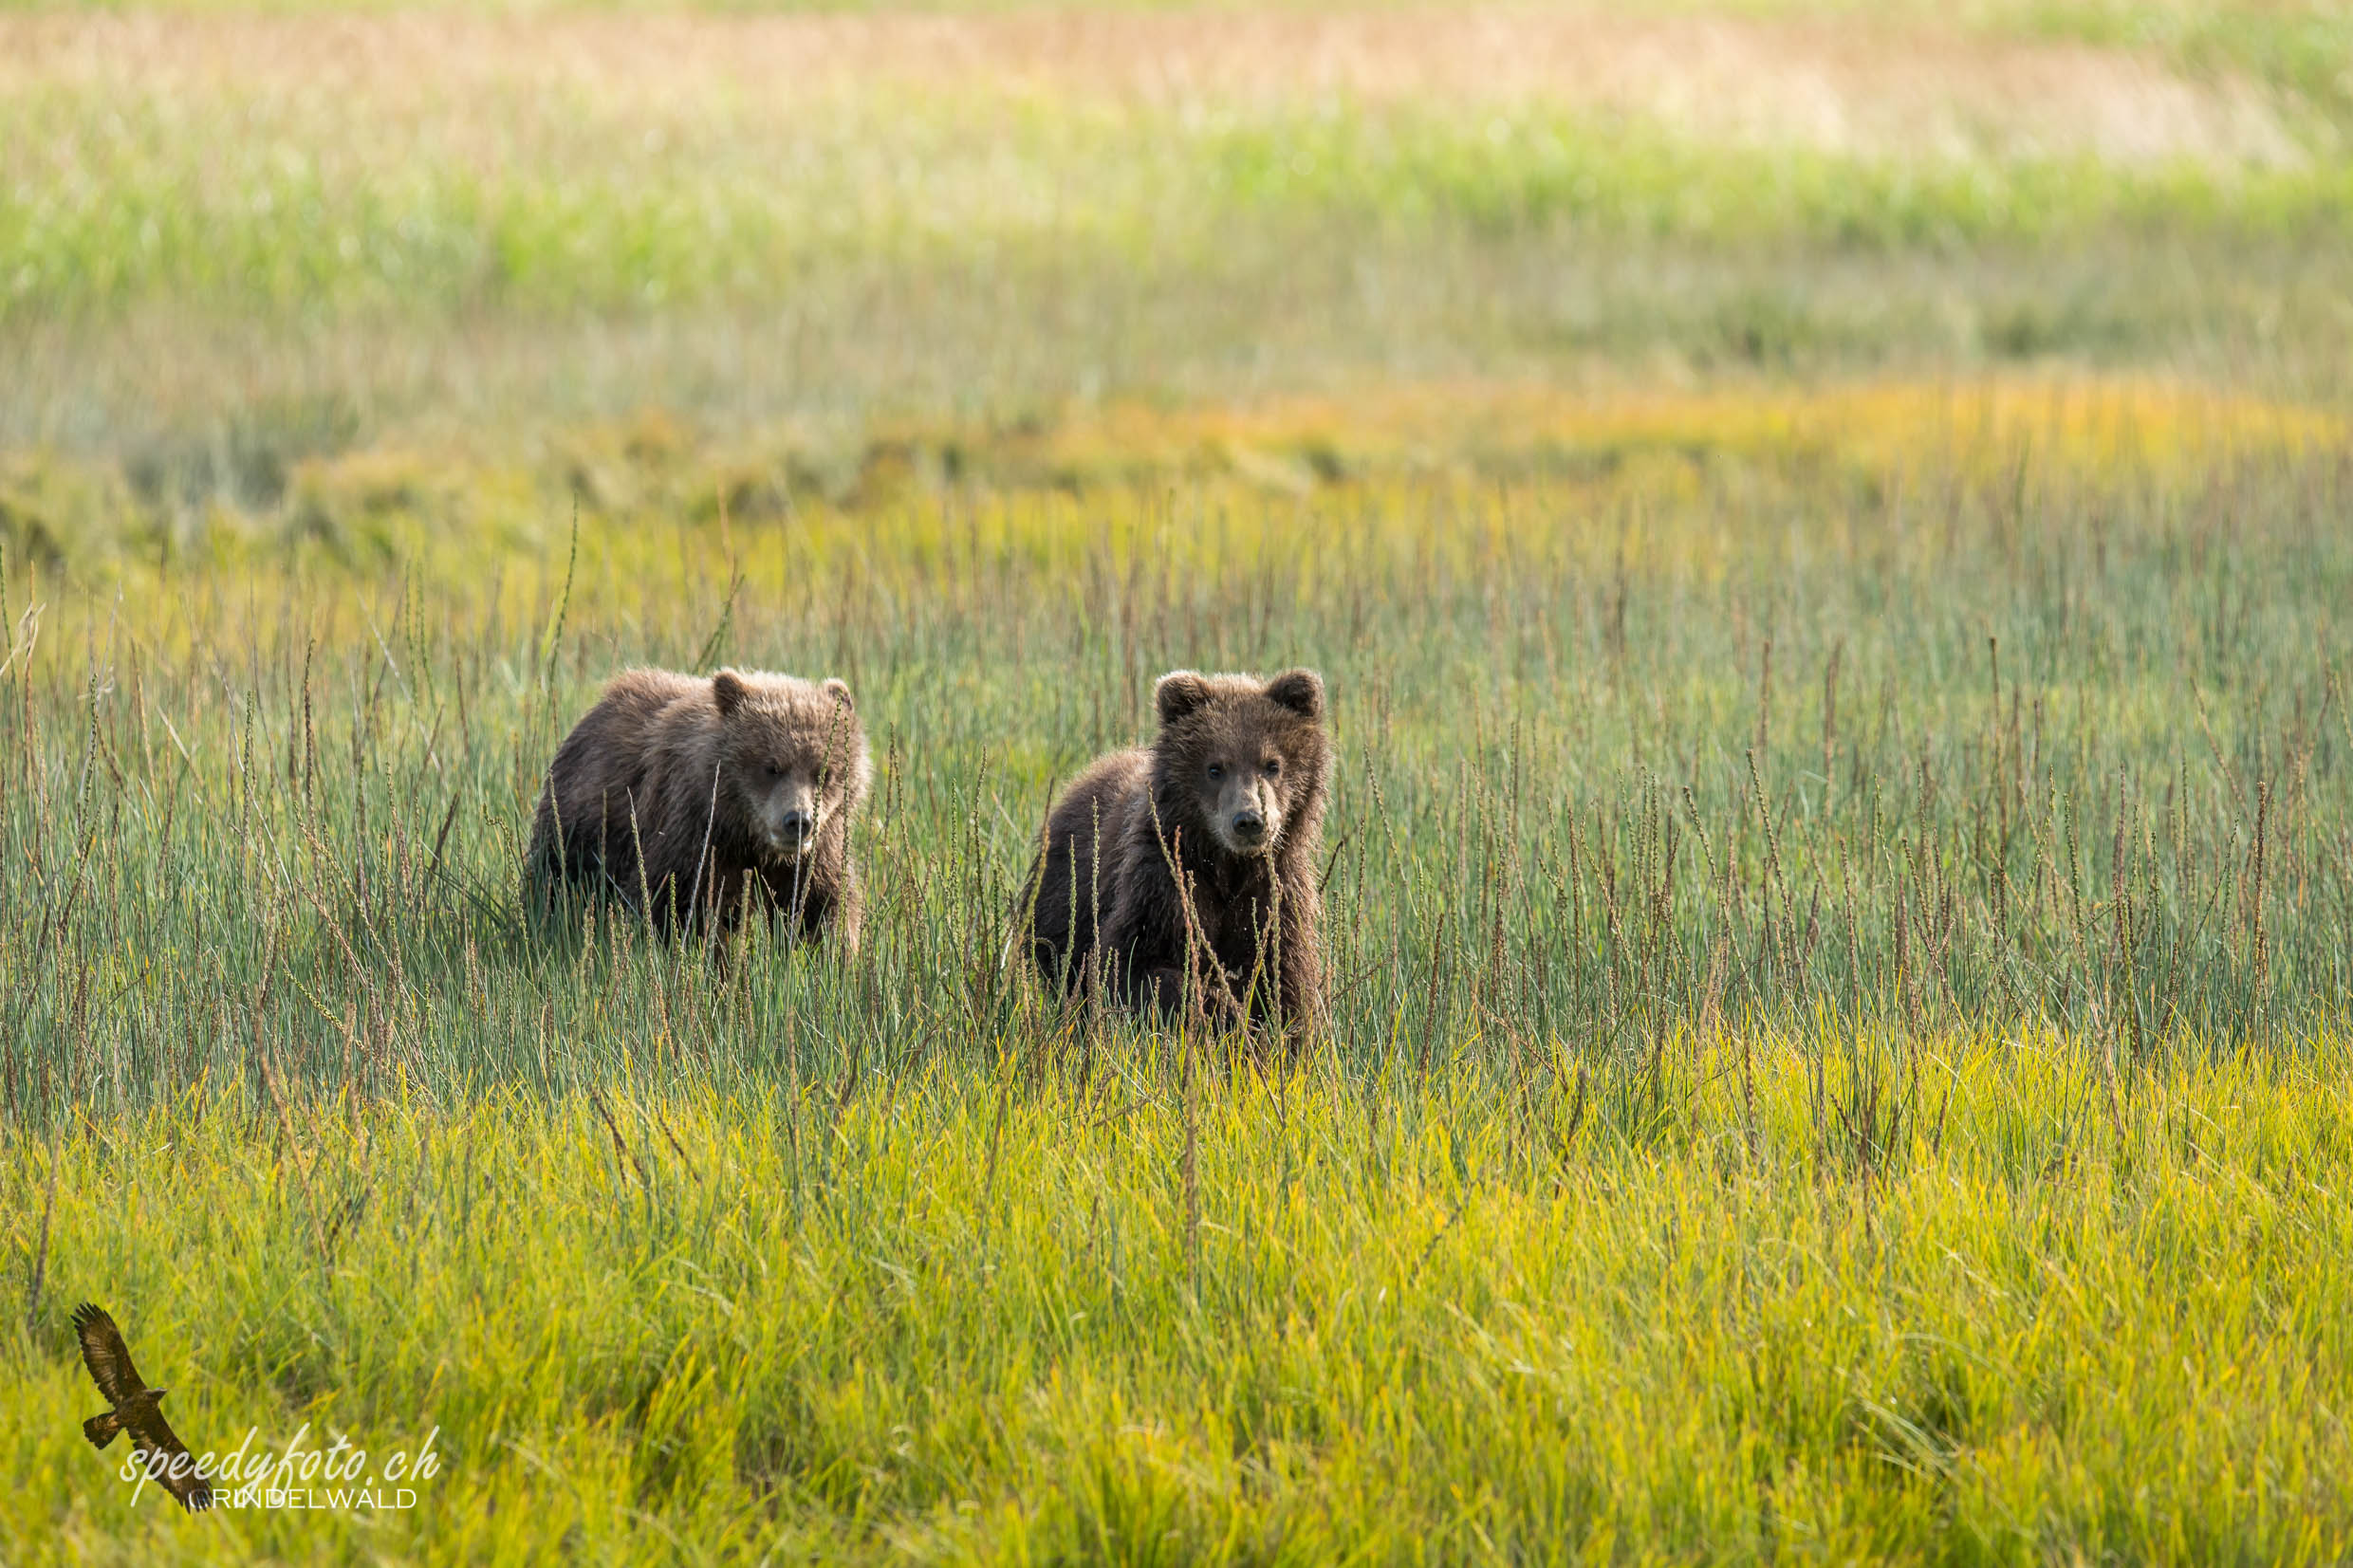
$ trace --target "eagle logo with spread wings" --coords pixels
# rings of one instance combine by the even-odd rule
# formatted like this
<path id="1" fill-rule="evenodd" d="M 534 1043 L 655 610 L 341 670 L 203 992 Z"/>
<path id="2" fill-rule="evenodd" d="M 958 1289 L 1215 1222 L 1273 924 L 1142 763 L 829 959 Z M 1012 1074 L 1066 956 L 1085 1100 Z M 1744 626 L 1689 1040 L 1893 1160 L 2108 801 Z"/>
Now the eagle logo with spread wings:
<path id="1" fill-rule="evenodd" d="M 72 1315 L 83 1359 L 96 1385 L 113 1409 L 83 1422 L 83 1432 L 94 1446 L 103 1450 L 120 1431 L 130 1431 L 135 1444 L 135 1456 L 143 1459 L 149 1478 L 161 1485 L 191 1510 L 211 1508 L 215 1499 L 209 1482 L 194 1473 L 187 1449 L 162 1415 L 159 1402 L 169 1390 L 149 1387 L 134 1366 L 121 1334 L 111 1316 L 99 1306 L 85 1301 Z"/>

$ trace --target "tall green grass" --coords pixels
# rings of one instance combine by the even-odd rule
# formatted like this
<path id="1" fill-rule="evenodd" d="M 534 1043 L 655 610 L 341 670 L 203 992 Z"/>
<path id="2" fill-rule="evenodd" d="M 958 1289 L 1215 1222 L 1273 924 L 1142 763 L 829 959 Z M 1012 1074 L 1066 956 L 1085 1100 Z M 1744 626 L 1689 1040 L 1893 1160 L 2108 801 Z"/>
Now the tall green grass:
<path id="1" fill-rule="evenodd" d="M 600 94 L 531 53 L 329 93 L 301 68 L 324 35 L 230 19 L 287 56 L 126 73 L 102 53 L 0 75 L 0 1561 L 720 1561 L 2341 1560 L 2353 1552 L 2344 1185 L 2353 916 L 2353 463 L 2345 434 L 2342 22 L 2312 7 L 2002 4 L 1843 18 L 1861 39 L 2066 37 L 2265 85 L 2301 157 L 2112 167 L 2060 155 L 1878 156 L 1734 143 L 1528 103 L 1176 99 L 851 80 L 790 113 L 707 80 Z M 1050 1003 L 1010 953 L 1018 888 L 1052 790 L 1098 751 L 1138 740 L 1165 668 L 1323 669 L 1340 760 L 1326 849 L 1331 1016 L 1300 1060 Z M 760 665 L 852 682 L 880 770 L 858 840 L 874 900 L 859 958 L 749 936 L 729 967 L 621 924 L 527 931 L 518 863 L 541 768 L 608 673 L 634 662 Z M 347 1433 L 380 1456 L 440 1430 L 416 1513 L 176 1514 L 78 1436 L 97 1404 L 65 1324 L 77 1299 L 105 1302 L 196 1448 Z M 2232 397 L 2157 380 L 1975 373 L 2044 360 L 2196 369 Z M 1853 366 L 1927 368 L 1912 380 L 1803 390 Z"/>
<path id="2" fill-rule="evenodd" d="M 1218 417 L 1220 462 L 1166 461 L 1182 421 L 1112 420 L 1102 441 L 1165 466 L 1089 470 L 1083 431 L 875 448 L 837 500 L 785 460 L 750 470 L 656 423 L 528 470 L 351 459 L 244 527 L 173 544 L 166 507 L 85 557 L 9 555 L 0 675 L 0 1125 L 14 1402 L 0 1547 L 9 1559 L 742 1560 L 779 1555 L 1003 1561 L 2167 1558 L 2330 1561 L 2348 1542 L 2342 1163 L 2353 744 L 2339 624 L 2353 575 L 2342 430 L 2327 417 L 2177 393 L 2030 385 L 1493 412 L 1436 469 L 1376 411 Z M 1340 757 L 1328 861 L 1331 1025 L 1294 1067 L 1223 1040 L 1056 1009 L 1006 953 L 1019 881 L 1053 784 L 1139 732 L 1158 672 L 1303 662 L 1325 671 Z M 519 918 L 519 856 L 539 769 L 606 673 L 629 661 L 761 664 L 851 681 L 881 767 L 859 844 L 874 896 L 860 957 L 748 940 L 728 970 L 621 925 L 535 939 Z M 108 1303 L 198 1448 L 343 1432 L 380 1454 L 439 1426 L 444 1467 L 409 1514 L 178 1515 L 139 1503 L 76 1432 L 92 1401 L 61 1324 L 77 1298 Z"/>
<path id="3" fill-rule="evenodd" d="M 773 522 L 732 519 L 721 474 L 672 466 L 648 515 L 585 516 L 571 536 L 553 499 L 503 513 L 538 544 L 499 549 L 497 508 L 453 539 L 412 530 L 414 563 L 365 569 L 315 541 L 289 563 L 120 564 L 117 590 L 10 574 L 7 793 L 0 845 L 15 910 L 0 986 L 23 1000 L 0 1104 L 37 1122 L 72 1106 L 135 1106 L 195 1084 L 562 1087 L 648 1053 L 769 1071 L 787 1042 L 897 1066 L 1071 1035 L 1002 962 L 1018 882 L 1051 789 L 1096 752 L 1138 738 L 1150 682 L 1163 669 L 1320 665 L 1332 687 L 1340 760 L 1328 865 L 1336 1061 L 1376 1077 L 1556 1053 L 1649 1059 L 1681 1032 L 1776 1026 L 1944 1029 L 2035 1024 L 2115 1040 L 2128 1056 L 2283 1047 L 2341 1022 L 2350 982 L 2346 677 L 2334 635 L 2352 581 L 2342 446 L 2215 444 L 2119 463 L 2031 398 L 2024 426 L 1974 424 L 1969 397 L 1894 404 L 1949 426 L 1893 452 L 1603 444 L 1521 479 L 1371 477 L 1293 494 L 1215 479 L 1080 493 L 917 489 L 850 512 L 787 491 Z M 850 680 L 877 747 L 881 784 L 860 838 L 876 904 L 860 962 L 760 950 L 721 987 L 699 958 L 603 932 L 577 953 L 527 942 L 512 899 L 527 814 L 553 744 L 617 667 L 727 659 Z M 723 509 L 695 525 L 658 499 L 707 486 Z"/>
<path id="4" fill-rule="evenodd" d="M 1310 1562 L 1656 1560 L 2335 1560 L 2348 1549 L 2346 1215 L 2336 1180 L 2353 1127 L 2338 1043 L 2314 1060 L 2259 1052 L 2102 1077 L 2100 1042 L 2031 1033 L 1856 1038 L 1828 1026 L 1757 1054 L 1677 1049 L 1654 1074 L 1607 1065 L 1567 1082 L 1486 1067 L 1437 1071 L 1410 1093 L 1374 1092 L 1323 1073 L 1268 1083 L 1208 1056 L 1193 1071 L 1106 1050 L 1084 1068 L 1004 1056 L 877 1074 L 838 1057 L 815 1081 L 712 1085 L 686 1061 L 597 1094 L 274 1100 L 220 1088 L 16 1142 L 1 1175 L 10 1244 L 29 1246 L 52 1171 L 47 1292 L 1 1444 L 0 1544 L 13 1560 Z M 93 1399 L 59 1324 L 76 1295 L 108 1302 L 198 1448 L 346 1435 L 380 1459 L 435 1428 L 443 1467 L 409 1514 L 182 1514 L 120 1484 L 76 1432 Z"/>

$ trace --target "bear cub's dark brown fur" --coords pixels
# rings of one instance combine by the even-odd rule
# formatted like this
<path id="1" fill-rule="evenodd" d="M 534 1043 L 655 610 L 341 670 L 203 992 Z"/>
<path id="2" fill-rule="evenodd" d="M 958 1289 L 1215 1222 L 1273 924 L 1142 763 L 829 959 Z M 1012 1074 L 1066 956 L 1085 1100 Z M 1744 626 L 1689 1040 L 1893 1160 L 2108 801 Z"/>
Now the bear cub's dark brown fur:
<path id="1" fill-rule="evenodd" d="M 1222 1024 L 1272 1023 L 1299 1033 L 1322 1011 L 1324 986 L 1317 858 L 1330 769 L 1323 682 L 1314 672 L 1294 669 L 1269 679 L 1178 671 L 1161 677 L 1155 693 L 1160 729 L 1152 745 L 1099 759 L 1050 810 L 1044 844 L 1025 895 L 1032 956 L 1048 981 L 1067 992 L 1096 986 L 1139 1010 L 1199 1009 Z"/>
<path id="2" fill-rule="evenodd" d="M 855 951 L 862 916 L 860 886 L 848 839 L 873 776 L 868 747 L 846 684 L 727 669 L 707 679 L 659 670 L 635 669 L 617 676 L 555 753 L 536 811 L 527 873 L 532 893 L 545 903 L 565 886 L 639 910 L 664 933 L 715 920 L 721 935 L 732 930 L 749 901 L 788 920 L 796 934 L 813 937 L 830 930 Z"/>

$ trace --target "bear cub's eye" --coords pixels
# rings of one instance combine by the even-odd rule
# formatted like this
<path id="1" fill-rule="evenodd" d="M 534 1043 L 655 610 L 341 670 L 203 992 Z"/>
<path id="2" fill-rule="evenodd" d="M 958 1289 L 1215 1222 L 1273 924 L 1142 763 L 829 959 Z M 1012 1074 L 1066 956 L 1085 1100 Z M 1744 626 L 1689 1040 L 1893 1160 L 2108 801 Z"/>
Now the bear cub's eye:
<path id="1" fill-rule="evenodd" d="M 1221 765 L 1214 763 L 1207 766 L 1207 777 L 1214 782 L 1221 779 L 1224 771 Z"/>
<path id="2" fill-rule="evenodd" d="M 785 771 L 779 764 L 771 762 L 767 768 L 768 775 L 772 778 L 781 778 Z"/>
<path id="3" fill-rule="evenodd" d="M 1262 771 L 1270 777 L 1279 775 L 1281 770 L 1281 760 L 1277 757 L 1270 757 L 1262 764 Z"/>

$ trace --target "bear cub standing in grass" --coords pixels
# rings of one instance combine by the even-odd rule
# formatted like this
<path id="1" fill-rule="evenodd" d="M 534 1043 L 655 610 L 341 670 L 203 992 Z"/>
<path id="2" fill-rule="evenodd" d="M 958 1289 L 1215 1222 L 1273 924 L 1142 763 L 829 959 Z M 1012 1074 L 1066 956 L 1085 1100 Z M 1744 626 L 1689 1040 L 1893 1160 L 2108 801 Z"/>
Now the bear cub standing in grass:
<path id="1" fill-rule="evenodd" d="M 1049 813 L 1043 851 L 1025 894 L 1032 955 L 1049 983 L 1068 992 L 1098 986 L 1132 1007 L 1165 1012 L 1193 1006 L 1221 1024 L 1274 1024 L 1297 1035 L 1308 1028 L 1324 1003 L 1317 854 L 1330 766 L 1322 679 L 1313 672 L 1293 669 L 1268 680 L 1180 671 L 1162 676 L 1155 690 L 1159 729 L 1152 745 L 1101 758 L 1077 780 Z"/>
<path id="2" fill-rule="evenodd" d="M 664 933 L 715 918 L 720 936 L 733 932 L 748 899 L 789 919 L 794 934 L 814 937 L 830 929 L 855 952 L 862 913 L 848 832 L 873 778 L 868 747 L 846 684 L 726 669 L 708 679 L 640 668 L 617 676 L 557 750 L 537 807 L 527 874 L 544 907 L 565 883 L 640 911 Z"/>

